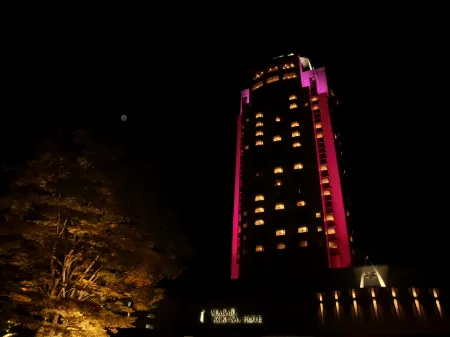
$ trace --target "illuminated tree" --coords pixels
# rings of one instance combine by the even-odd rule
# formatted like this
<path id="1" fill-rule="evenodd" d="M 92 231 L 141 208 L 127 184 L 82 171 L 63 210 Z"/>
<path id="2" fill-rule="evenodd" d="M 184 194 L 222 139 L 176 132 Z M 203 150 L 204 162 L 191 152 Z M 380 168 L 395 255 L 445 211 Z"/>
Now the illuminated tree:
<path id="1" fill-rule="evenodd" d="M 130 172 L 132 165 L 123 152 L 114 150 L 94 141 L 87 133 L 77 133 L 74 141 L 65 142 L 62 138 L 45 144 L 27 167 L 19 171 L 17 181 L 13 184 L 9 196 L 4 202 L 4 219 L 0 227 L 0 295 L 7 297 L 14 309 L 4 316 L 9 322 L 35 330 L 37 336 L 107 336 L 107 331 L 116 332 L 118 328 L 132 327 L 134 320 L 132 315 L 134 311 L 148 310 L 151 305 L 162 298 L 164 292 L 156 286 L 162 278 L 176 277 L 180 271 L 179 258 L 180 246 L 168 239 L 167 232 L 175 235 L 161 216 L 155 216 L 155 221 L 149 221 L 150 215 L 143 210 L 143 197 L 132 193 L 133 187 L 143 186 L 143 182 L 138 180 L 127 180 L 126 172 Z M 128 191 L 125 199 L 117 193 Z"/>

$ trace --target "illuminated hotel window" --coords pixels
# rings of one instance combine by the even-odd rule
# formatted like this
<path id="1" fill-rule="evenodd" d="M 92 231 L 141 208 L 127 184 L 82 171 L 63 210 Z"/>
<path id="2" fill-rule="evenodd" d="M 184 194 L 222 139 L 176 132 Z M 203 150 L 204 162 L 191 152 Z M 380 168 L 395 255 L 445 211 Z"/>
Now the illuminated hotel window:
<path id="1" fill-rule="evenodd" d="M 298 201 L 296 205 L 298 206 L 296 207 L 302 207 L 306 205 L 305 201 Z"/>
<path id="2" fill-rule="evenodd" d="M 291 64 L 287 64 L 283 65 L 283 69 L 289 69 L 294 67 L 294 65 L 292 62 Z"/>
<path id="3" fill-rule="evenodd" d="M 312 97 L 311 101 L 318 101 L 318 97 L 314 96 L 315 97 Z"/>
<path id="4" fill-rule="evenodd" d="M 315 123 L 315 128 L 317 129 L 322 128 L 322 124 L 320 123 Z"/>
<path id="5" fill-rule="evenodd" d="M 306 233 L 308 232 L 308 228 L 305 226 L 300 226 L 302 227 L 298 227 L 298 233 Z"/>
<path id="6" fill-rule="evenodd" d="M 300 132 L 299 131 L 295 131 L 293 132 L 292 133 L 292 137 L 299 137 L 300 136 Z"/>
<path id="7" fill-rule="evenodd" d="M 282 139 L 281 136 L 274 136 L 273 139 L 274 142 L 282 141 L 280 140 Z"/>
<path id="8" fill-rule="evenodd" d="M 263 86 L 263 82 L 261 81 L 252 86 L 252 90 L 255 90 Z"/>
<path id="9" fill-rule="evenodd" d="M 256 123 L 256 127 L 262 127 L 263 126 L 263 122 L 260 121 Z"/>
<path id="10" fill-rule="evenodd" d="M 307 247 L 308 245 L 307 241 L 306 240 L 302 240 L 299 242 L 299 246 L 302 247 Z"/>
<path id="11" fill-rule="evenodd" d="M 260 252 L 264 251 L 264 246 L 262 245 L 256 245 L 255 250 L 255 252 Z"/>
<path id="12" fill-rule="evenodd" d="M 281 80 L 280 79 L 279 76 L 275 76 L 268 78 L 266 81 L 267 84 L 277 81 Z"/>
<path id="13" fill-rule="evenodd" d="M 264 220 L 262 219 L 257 219 L 256 221 L 255 219 L 255 224 L 256 226 L 263 225 L 264 225 Z"/>
<path id="14" fill-rule="evenodd" d="M 313 110 L 319 110 L 319 106 L 318 105 L 314 105 L 312 109 Z"/>
<path id="15" fill-rule="evenodd" d="M 263 135 L 263 131 L 261 130 L 256 131 L 256 134 L 254 135 L 258 136 L 262 136 Z"/>
<path id="16" fill-rule="evenodd" d="M 318 232 L 322 232 L 323 230 L 322 226 L 317 226 L 317 230 Z"/>
<path id="17" fill-rule="evenodd" d="M 349 237 L 350 242 L 353 242 L 353 238 L 351 234 Z"/>
<path id="18" fill-rule="evenodd" d="M 277 167 L 274 169 L 274 173 L 283 173 L 283 168 L 281 167 Z"/>
<path id="19" fill-rule="evenodd" d="M 284 204 L 282 203 L 277 203 L 275 206 L 275 210 L 283 210 L 284 208 Z"/>
<path id="20" fill-rule="evenodd" d="M 282 184 L 282 180 L 281 179 L 277 179 L 276 181 L 275 179 L 275 186 L 281 186 Z"/>
<path id="21" fill-rule="evenodd" d="M 281 120 L 281 118 L 280 117 L 276 117 L 275 120 L 276 122 L 280 122 Z"/>
<path id="22" fill-rule="evenodd" d="M 291 123 L 291 127 L 298 127 L 299 126 L 299 122 L 298 121 L 294 121 Z"/>
<path id="23" fill-rule="evenodd" d="M 260 146 L 264 144 L 263 141 L 264 140 L 257 140 L 255 144 L 256 146 Z"/>
<path id="24" fill-rule="evenodd" d="M 295 163 L 297 164 L 294 164 L 294 170 L 298 170 L 303 169 L 303 164 L 299 163 Z"/>
<path id="25" fill-rule="evenodd" d="M 333 227 L 329 227 L 327 231 L 327 234 L 336 234 L 335 228 Z"/>
<path id="26" fill-rule="evenodd" d="M 331 195 L 331 190 L 329 189 L 324 189 L 323 194 L 326 195 Z"/>
<path id="27" fill-rule="evenodd" d="M 321 212 L 316 212 L 316 218 L 321 218 Z"/>
<path id="28" fill-rule="evenodd" d="M 259 207 L 255 209 L 255 213 L 260 213 L 264 212 L 264 208 L 263 207 Z"/>
<path id="29" fill-rule="evenodd" d="M 319 132 L 319 134 L 318 132 L 316 136 L 318 139 L 323 138 L 323 133 Z"/>
<path id="30" fill-rule="evenodd" d="M 277 249 L 281 250 L 286 248 L 286 245 L 283 243 L 278 243 L 277 245 Z"/>
<path id="31" fill-rule="evenodd" d="M 294 142 L 293 145 L 293 147 L 301 147 L 301 143 L 299 142 Z"/>
<path id="32" fill-rule="evenodd" d="M 350 212 L 348 210 L 346 213 L 346 216 L 350 216 Z"/>
<path id="33" fill-rule="evenodd" d="M 295 95 L 290 95 L 289 98 L 289 100 L 292 100 L 297 99 L 297 96 Z"/>
<path id="34" fill-rule="evenodd" d="M 255 201 L 260 201 L 264 200 L 264 195 L 260 194 L 255 196 Z"/>
<path id="35" fill-rule="evenodd" d="M 289 108 L 292 109 L 297 108 L 298 107 L 297 103 L 293 103 L 291 104 L 290 104 Z"/>
<path id="36" fill-rule="evenodd" d="M 328 244 L 329 248 L 337 248 L 337 242 L 335 241 L 329 241 Z"/>
<path id="37" fill-rule="evenodd" d="M 278 66 L 276 66 L 272 68 L 269 68 L 268 73 L 278 70 Z"/>
<path id="38" fill-rule="evenodd" d="M 329 168 L 326 167 L 328 166 L 324 164 L 325 165 L 321 165 L 320 169 L 322 170 L 320 171 L 325 171 Z"/>
<path id="39" fill-rule="evenodd" d="M 283 229 L 278 229 L 280 230 L 276 230 L 276 236 L 282 236 L 286 235 L 286 231 Z"/>
<path id="40" fill-rule="evenodd" d="M 289 74 L 284 74 L 283 76 L 283 80 L 289 79 L 293 79 L 297 78 L 297 74 L 295 73 L 287 73 Z"/>
<path id="41" fill-rule="evenodd" d="M 323 177 L 322 180 L 323 185 L 324 184 L 329 183 L 329 178 L 327 177 Z"/>
<path id="42" fill-rule="evenodd" d="M 263 117 L 263 113 L 262 112 L 258 112 L 260 113 L 257 113 L 255 117 L 258 118 L 262 118 Z"/>
<path id="43" fill-rule="evenodd" d="M 334 216 L 332 215 L 327 215 L 326 218 L 327 221 L 334 221 Z"/>
<path id="44" fill-rule="evenodd" d="M 247 222 L 246 224 L 245 222 L 242 226 L 243 228 L 247 228 L 248 226 Z"/>
<path id="45" fill-rule="evenodd" d="M 245 149 L 248 150 L 249 148 L 248 144 L 247 146 L 246 144 Z"/>
<path id="46" fill-rule="evenodd" d="M 307 102 L 303 105 L 306 107 L 310 104 Z"/>

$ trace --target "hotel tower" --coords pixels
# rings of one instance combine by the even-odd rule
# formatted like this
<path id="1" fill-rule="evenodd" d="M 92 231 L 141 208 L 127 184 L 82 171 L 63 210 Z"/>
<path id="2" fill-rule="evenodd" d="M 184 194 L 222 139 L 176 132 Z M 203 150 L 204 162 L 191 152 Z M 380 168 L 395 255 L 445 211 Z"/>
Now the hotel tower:
<path id="1" fill-rule="evenodd" d="M 232 247 L 231 278 L 261 277 L 265 275 L 299 274 L 332 268 L 351 268 L 352 260 L 351 237 L 348 226 L 348 211 L 341 187 L 342 173 L 338 164 L 338 137 L 333 128 L 330 115 L 337 106 L 337 101 L 328 87 L 325 68 L 314 69 L 307 58 L 291 54 L 275 58 L 264 66 L 251 72 L 249 88 L 241 92 L 240 113 L 238 117 Z"/>

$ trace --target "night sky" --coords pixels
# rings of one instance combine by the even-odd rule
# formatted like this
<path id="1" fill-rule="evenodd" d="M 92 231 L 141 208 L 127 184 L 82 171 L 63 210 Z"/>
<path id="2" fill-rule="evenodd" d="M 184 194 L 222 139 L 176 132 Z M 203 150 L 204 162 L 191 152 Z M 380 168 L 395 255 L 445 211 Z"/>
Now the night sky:
<path id="1" fill-rule="evenodd" d="M 309 58 L 314 67 L 326 66 L 330 85 L 335 91 L 341 103 L 344 144 L 351 165 L 347 169 L 351 182 L 351 198 L 353 205 L 355 238 L 360 255 L 369 255 L 374 263 L 419 263 L 430 261 L 439 265 L 449 258 L 448 239 L 449 229 L 444 200 L 448 198 L 440 186 L 448 176 L 447 168 L 442 161 L 446 155 L 439 147 L 441 135 L 435 135 L 436 124 L 432 117 L 441 112 L 431 109 L 428 83 L 421 72 L 426 66 L 419 57 L 419 53 L 406 37 L 390 33 L 363 32 L 335 27 L 317 33 L 320 38 L 311 38 L 292 32 L 286 35 L 262 35 L 249 40 L 238 33 L 218 34 L 214 40 L 200 32 L 192 32 L 156 41 L 152 38 L 94 35 L 85 40 L 68 37 L 55 45 L 52 37 L 45 39 L 30 35 L 8 51 L 5 99 L 2 103 L 1 140 L 2 165 L 22 160 L 34 141 L 47 131 L 62 125 L 104 130 L 128 139 L 137 155 L 145 156 L 163 168 L 163 193 L 180 219 L 196 251 L 196 257 L 190 273 L 200 279 L 228 277 L 233 198 L 236 120 L 239 110 L 240 90 L 244 89 L 247 71 L 254 65 L 285 53 L 295 52 Z M 126 122 L 120 120 L 122 114 L 129 116 Z"/>

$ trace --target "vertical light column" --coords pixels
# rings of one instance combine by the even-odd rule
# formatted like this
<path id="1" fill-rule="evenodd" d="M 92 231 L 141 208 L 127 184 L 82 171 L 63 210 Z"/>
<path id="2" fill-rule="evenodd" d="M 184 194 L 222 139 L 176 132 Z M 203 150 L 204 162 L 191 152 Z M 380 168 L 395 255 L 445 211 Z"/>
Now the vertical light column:
<path id="1" fill-rule="evenodd" d="M 233 222 L 232 235 L 232 245 L 231 268 L 231 279 L 239 279 L 239 233 L 240 219 L 241 179 L 241 170 L 242 148 L 242 126 L 244 102 L 247 104 L 249 103 L 249 90 L 245 89 L 241 94 L 240 113 L 238 117 L 237 128 L 236 160 L 235 173 L 234 200 Z"/>
<path id="2" fill-rule="evenodd" d="M 319 171 L 321 193 L 323 206 L 324 222 L 326 237 L 329 268 L 346 268 L 351 266 L 351 256 L 347 225 L 339 171 L 330 114 L 328 102 L 328 87 L 324 68 L 310 70 L 303 72 L 300 65 L 300 79 L 303 87 L 309 87 L 311 92 L 311 88 L 313 81 L 317 91 L 316 96 L 319 104 L 314 107 L 311 103 L 313 123 L 315 126 L 315 116 L 319 118 L 323 130 L 321 136 L 326 147 L 319 147 L 318 134 L 315 127 L 314 131 Z M 331 193 L 331 207 L 327 206 L 324 196 L 324 190 L 322 180 L 322 170 L 327 170 Z M 335 226 L 336 238 L 332 246 L 328 237 L 328 228 L 331 223 Z M 325 158 L 326 164 L 321 163 Z"/>

